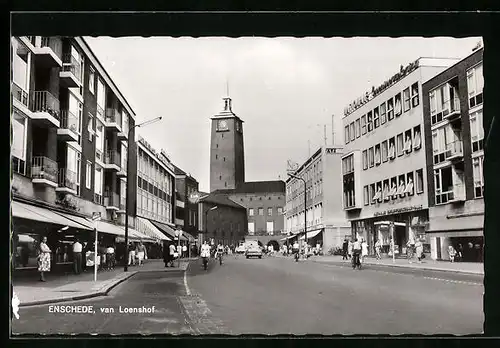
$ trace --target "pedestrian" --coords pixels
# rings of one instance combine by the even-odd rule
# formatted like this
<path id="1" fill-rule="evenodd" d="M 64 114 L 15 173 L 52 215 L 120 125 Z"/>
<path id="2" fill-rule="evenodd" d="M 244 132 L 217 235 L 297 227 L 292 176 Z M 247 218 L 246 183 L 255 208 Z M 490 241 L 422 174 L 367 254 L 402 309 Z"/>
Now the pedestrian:
<path id="1" fill-rule="evenodd" d="M 455 248 L 451 245 L 448 246 L 448 251 L 450 262 L 454 262 L 456 253 Z"/>
<path id="2" fill-rule="evenodd" d="M 129 247 L 128 264 L 129 266 L 134 265 L 135 265 L 136 261 L 136 251 L 133 243 L 131 243 L 130 242 Z"/>
<path id="3" fill-rule="evenodd" d="M 368 243 L 362 237 L 361 248 L 361 262 L 364 263 L 365 261 L 365 259 L 368 255 Z"/>
<path id="4" fill-rule="evenodd" d="M 456 257 L 457 259 L 457 261 L 461 262 L 463 259 L 463 246 L 460 242 L 458 245 Z"/>
<path id="5" fill-rule="evenodd" d="M 50 272 L 51 266 L 51 251 L 47 244 L 47 238 L 48 237 L 44 236 L 39 246 L 38 254 L 38 270 L 40 273 L 40 281 L 45 282 L 45 272 Z"/>
<path id="6" fill-rule="evenodd" d="M 172 242 L 169 247 L 169 257 L 170 267 L 174 267 L 174 261 L 175 257 L 176 249 L 175 245 Z"/>
<path id="7" fill-rule="evenodd" d="M 180 258 L 181 258 L 182 254 L 182 247 L 179 243 L 177 246 L 177 257 Z"/>
<path id="8" fill-rule="evenodd" d="M 381 260 L 381 244 L 380 239 L 378 239 L 375 244 L 375 248 L 376 258 L 377 260 Z"/>
<path id="9" fill-rule="evenodd" d="M 415 243 L 416 252 L 416 256 L 419 264 L 420 263 L 421 263 L 423 252 L 423 245 L 420 239 L 417 239 Z"/>
<path id="10" fill-rule="evenodd" d="M 74 273 L 79 275 L 82 271 L 82 245 L 77 238 L 75 242 L 73 245 L 73 263 Z"/>
<path id="11" fill-rule="evenodd" d="M 184 244 L 182 247 L 182 254 L 184 258 L 188 257 L 187 252 L 187 246 Z"/>
<path id="12" fill-rule="evenodd" d="M 350 260 L 353 254 L 353 244 L 352 240 L 349 240 L 348 245 L 348 256 L 349 260 Z"/>
<path id="13" fill-rule="evenodd" d="M 137 246 L 136 251 L 136 253 L 138 261 L 138 265 L 141 266 L 143 265 L 146 253 L 146 249 L 142 241 L 140 241 Z"/>
<path id="14" fill-rule="evenodd" d="M 115 251 L 114 246 L 110 244 L 106 250 L 107 269 L 109 270 L 113 270 L 115 266 Z"/>
<path id="15" fill-rule="evenodd" d="M 342 260 L 348 260 L 348 251 L 349 243 L 347 239 L 346 237 L 342 245 L 342 253 L 343 257 Z"/>

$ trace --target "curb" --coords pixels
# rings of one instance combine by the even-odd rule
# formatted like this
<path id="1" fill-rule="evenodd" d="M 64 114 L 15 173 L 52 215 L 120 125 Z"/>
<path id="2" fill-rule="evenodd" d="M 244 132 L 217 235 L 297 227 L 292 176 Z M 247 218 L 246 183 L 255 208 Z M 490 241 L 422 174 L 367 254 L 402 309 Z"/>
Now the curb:
<path id="1" fill-rule="evenodd" d="M 424 270 L 431 271 L 448 272 L 465 274 L 472 275 L 484 275 L 484 273 L 480 272 L 469 271 L 459 270 L 454 270 L 442 268 L 432 267 L 412 267 L 403 265 L 393 264 L 383 264 L 371 262 L 365 262 L 366 265 L 372 265 L 385 267 L 402 268 L 414 270 Z M 326 261 L 312 260 L 312 262 L 326 264 L 331 264 L 342 265 L 347 263 L 335 261 Z"/>

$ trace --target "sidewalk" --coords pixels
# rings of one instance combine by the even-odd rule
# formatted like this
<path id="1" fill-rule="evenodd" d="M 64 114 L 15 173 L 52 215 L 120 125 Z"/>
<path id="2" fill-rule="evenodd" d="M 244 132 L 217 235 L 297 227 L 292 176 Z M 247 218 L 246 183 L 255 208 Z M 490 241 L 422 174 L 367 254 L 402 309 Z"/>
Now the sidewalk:
<path id="1" fill-rule="evenodd" d="M 418 269 L 427 270 L 442 271 L 472 274 L 484 275 L 484 267 L 483 263 L 461 262 L 456 262 L 452 263 L 447 261 L 438 261 L 430 259 L 426 259 L 419 263 L 415 260 L 410 264 L 407 259 L 395 259 L 394 264 L 392 258 L 387 258 L 387 257 L 377 260 L 373 257 L 369 257 L 365 259 L 365 264 L 372 265 L 376 265 L 390 267 L 396 267 Z M 331 256 L 313 256 L 309 258 L 309 261 L 320 263 L 335 264 L 350 263 L 350 260 L 342 260 L 342 256 Z M 280 254 L 276 254 L 275 257 L 279 257 L 292 259 L 291 257 L 287 257 Z"/>
<path id="2" fill-rule="evenodd" d="M 112 271 L 99 271 L 97 275 L 97 281 L 93 282 L 94 272 L 86 272 L 79 275 L 55 275 L 46 277 L 47 282 L 39 282 L 38 279 L 30 279 L 14 280 L 13 289 L 20 301 L 20 306 L 29 306 L 68 301 L 72 301 L 105 295 L 116 286 L 139 272 L 163 271 L 167 272 L 180 270 L 185 271 L 191 259 L 187 259 L 181 260 L 180 268 L 177 267 L 177 261 L 174 268 L 165 268 L 162 260 L 154 260 L 149 260 L 142 266 L 134 266 L 128 268 L 128 272 L 124 272 L 123 267 L 119 267 Z"/>

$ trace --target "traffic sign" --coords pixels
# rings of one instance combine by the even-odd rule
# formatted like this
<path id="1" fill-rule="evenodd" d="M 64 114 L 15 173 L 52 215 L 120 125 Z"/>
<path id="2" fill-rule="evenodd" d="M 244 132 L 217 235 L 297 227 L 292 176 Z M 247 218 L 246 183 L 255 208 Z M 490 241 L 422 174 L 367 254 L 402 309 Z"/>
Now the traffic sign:
<path id="1" fill-rule="evenodd" d="M 193 204 L 197 204 L 198 203 L 200 199 L 200 195 L 199 192 L 192 192 L 189 196 L 188 198 L 189 202 Z"/>

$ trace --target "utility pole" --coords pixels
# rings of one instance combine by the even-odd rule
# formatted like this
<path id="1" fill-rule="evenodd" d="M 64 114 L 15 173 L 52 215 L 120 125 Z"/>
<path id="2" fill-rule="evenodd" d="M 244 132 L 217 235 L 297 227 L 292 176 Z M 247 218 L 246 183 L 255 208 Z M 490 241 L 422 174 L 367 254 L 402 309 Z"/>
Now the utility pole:
<path id="1" fill-rule="evenodd" d="M 332 146 L 335 146 L 335 140 L 334 125 L 334 114 L 332 114 L 332 127 L 331 125 L 332 129 Z"/>
<path id="2" fill-rule="evenodd" d="M 324 128 L 324 144 L 326 148 L 327 145 L 327 127 L 325 123 Z"/>

